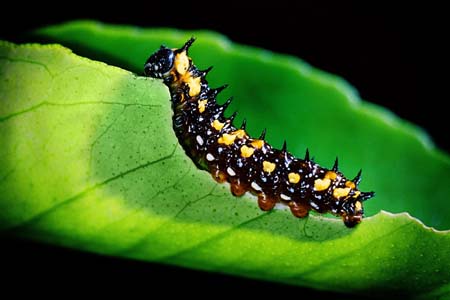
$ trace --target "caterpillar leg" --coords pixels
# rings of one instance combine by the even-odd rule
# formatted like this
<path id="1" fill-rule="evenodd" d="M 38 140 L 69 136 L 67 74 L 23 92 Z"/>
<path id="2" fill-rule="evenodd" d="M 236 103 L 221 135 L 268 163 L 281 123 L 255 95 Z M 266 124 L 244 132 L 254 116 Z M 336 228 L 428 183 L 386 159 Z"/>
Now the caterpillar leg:
<path id="1" fill-rule="evenodd" d="M 303 205 L 294 201 L 290 201 L 288 204 L 292 214 L 296 217 L 301 218 L 305 217 L 309 214 L 309 210 L 307 206 L 305 205 Z"/>
<path id="2" fill-rule="evenodd" d="M 259 206 L 261 210 L 266 211 L 272 210 L 277 202 L 277 199 L 268 195 L 264 193 L 258 193 L 258 206 Z"/>
<path id="3" fill-rule="evenodd" d="M 230 188 L 233 195 L 238 197 L 244 195 L 248 189 L 246 185 L 244 185 L 239 179 L 235 179 L 230 182 Z"/>
<path id="4" fill-rule="evenodd" d="M 224 183 L 226 181 L 227 177 L 226 173 L 219 170 L 220 169 L 216 169 L 212 171 L 211 174 L 214 179 L 215 180 L 219 183 Z"/>
<path id="5" fill-rule="evenodd" d="M 345 225 L 349 228 L 350 228 L 354 227 L 362 221 L 362 216 L 360 215 L 343 215 L 342 218 Z"/>

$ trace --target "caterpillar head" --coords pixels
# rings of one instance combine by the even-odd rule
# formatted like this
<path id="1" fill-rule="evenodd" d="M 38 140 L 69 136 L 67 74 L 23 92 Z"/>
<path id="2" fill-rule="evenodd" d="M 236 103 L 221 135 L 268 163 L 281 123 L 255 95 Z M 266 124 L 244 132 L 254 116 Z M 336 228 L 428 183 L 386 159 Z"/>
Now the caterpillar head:
<path id="1" fill-rule="evenodd" d="M 155 78 L 164 78 L 168 76 L 174 65 L 175 57 L 175 51 L 164 46 L 161 46 L 160 49 L 150 56 L 146 62 L 144 66 L 144 71 L 146 76 L 149 76 Z"/>
<path id="2" fill-rule="evenodd" d="M 356 194 L 355 192 L 356 197 L 349 198 L 343 202 L 341 210 L 341 216 L 343 220 L 345 225 L 350 228 L 355 226 L 362 221 L 363 215 L 364 215 L 364 211 L 362 202 L 373 197 L 375 192 L 359 192 L 358 190 Z"/>
<path id="3" fill-rule="evenodd" d="M 193 37 L 186 42 L 182 48 L 178 49 L 170 49 L 164 46 L 161 46 L 160 49 L 150 56 L 144 65 L 144 69 L 145 75 L 150 77 L 163 79 L 169 77 L 171 71 L 175 68 L 177 72 L 182 75 L 187 72 L 190 65 L 190 60 L 187 55 L 188 50 L 189 48 L 195 40 Z"/>

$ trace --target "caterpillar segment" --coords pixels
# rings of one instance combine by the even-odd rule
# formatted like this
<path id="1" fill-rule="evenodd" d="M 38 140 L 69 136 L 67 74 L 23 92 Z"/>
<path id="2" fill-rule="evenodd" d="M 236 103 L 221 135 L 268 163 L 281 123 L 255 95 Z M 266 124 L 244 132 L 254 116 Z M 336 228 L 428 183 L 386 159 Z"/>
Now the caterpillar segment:
<path id="1" fill-rule="evenodd" d="M 188 155 L 199 168 L 208 171 L 217 182 L 229 182 L 232 194 L 236 196 L 243 196 L 247 191 L 257 196 L 259 207 L 265 211 L 272 210 L 277 203 L 287 204 L 294 216 L 301 218 L 306 217 L 311 210 L 321 213 L 331 213 L 342 218 L 347 227 L 353 227 L 362 221 L 364 213 L 363 202 L 374 196 L 374 192 L 362 192 L 358 188 L 361 178 L 361 170 L 352 181 L 347 178 L 339 171 L 337 158 L 331 169 L 321 167 L 312 160 L 307 150 L 304 158 L 296 158 L 287 149 L 287 145 L 285 141 L 281 149 L 276 149 L 265 141 L 265 129 L 258 138 L 252 137 L 246 132 L 246 121 L 238 128 L 232 123 L 236 113 L 227 118 L 224 114 L 233 98 L 229 98 L 223 105 L 217 104 L 216 97 L 227 85 L 214 89 L 209 87 L 206 76 L 211 69 L 199 70 L 188 55 L 188 51 L 195 39 L 191 38 L 180 49 L 171 49 L 163 46 L 148 58 L 143 70 L 147 76 L 162 79 L 170 90 L 173 112 L 173 127 L 180 143 Z"/>

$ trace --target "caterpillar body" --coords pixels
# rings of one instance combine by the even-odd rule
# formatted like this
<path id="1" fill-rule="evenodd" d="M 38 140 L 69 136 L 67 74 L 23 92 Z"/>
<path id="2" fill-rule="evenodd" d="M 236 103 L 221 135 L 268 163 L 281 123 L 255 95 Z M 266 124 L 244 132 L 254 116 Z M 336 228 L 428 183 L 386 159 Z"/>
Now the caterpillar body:
<path id="1" fill-rule="evenodd" d="M 306 217 L 311 209 L 321 214 L 329 212 L 341 218 L 347 227 L 353 227 L 362 221 L 364 212 L 362 202 L 374 196 L 374 192 L 362 192 L 358 188 L 361 178 L 361 170 L 352 181 L 348 179 L 338 170 L 338 158 L 331 169 L 322 167 L 311 160 L 307 149 L 304 159 L 294 157 L 288 151 L 285 142 L 281 150 L 274 148 L 265 141 L 265 131 L 257 138 L 252 137 L 247 133 L 245 120 L 239 128 L 233 125 L 234 114 L 227 118 L 223 114 L 232 99 L 219 106 L 215 98 L 227 85 L 214 89 L 209 87 L 206 76 L 211 69 L 199 70 L 188 55 L 188 50 L 194 41 L 193 37 L 178 49 L 170 49 L 163 46 L 148 58 L 144 67 L 144 75 L 163 80 L 170 90 L 173 112 L 173 127 L 180 143 L 188 155 L 200 169 L 208 171 L 217 182 L 229 182 L 232 194 L 239 197 L 247 192 L 257 195 L 259 207 L 265 211 L 271 210 L 277 203 L 287 204 L 295 217 Z"/>

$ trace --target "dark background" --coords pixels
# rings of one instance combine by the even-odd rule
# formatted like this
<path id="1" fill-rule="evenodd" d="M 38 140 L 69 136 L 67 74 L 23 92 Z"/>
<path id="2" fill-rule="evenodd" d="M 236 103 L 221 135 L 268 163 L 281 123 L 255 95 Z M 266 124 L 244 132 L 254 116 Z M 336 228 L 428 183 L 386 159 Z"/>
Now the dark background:
<path id="1" fill-rule="evenodd" d="M 110 22 L 152 27 L 173 27 L 183 29 L 211 29 L 224 34 L 234 41 L 300 57 L 318 68 L 340 75 L 357 88 L 363 99 L 388 107 L 396 114 L 424 128 L 444 151 L 450 152 L 450 145 L 448 137 L 449 125 L 447 104 L 449 96 L 448 54 L 449 22 L 443 7 L 436 6 L 431 2 L 416 4 L 359 4 L 359 2 L 332 3 L 317 1 L 298 4 L 277 1 L 252 5 L 243 3 L 237 4 L 211 1 L 207 3 L 185 1 L 183 5 L 150 1 L 142 3 L 128 1 L 117 4 L 107 3 L 93 8 L 94 2 L 60 2 L 54 5 L 38 2 L 30 4 L 16 3 L 4 8 L 10 18 L 1 18 L 0 37 L 19 42 L 21 33 L 37 27 L 80 18 L 87 18 Z M 0 260 L 6 271 L 27 279 L 38 278 L 43 270 L 50 271 L 52 280 L 77 277 L 82 283 L 104 279 L 114 282 L 136 282 L 136 288 L 158 289 L 161 284 L 169 282 L 186 290 L 214 287 L 219 291 L 287 291 L 308 295 L 310 291 L 285 286 L 210 274 L 154 264 L 144 264 L 56 248 L 7 238 L 3 238 Z M 83 278 L 78 278 L 78 272 L 84 272 Z"/>

